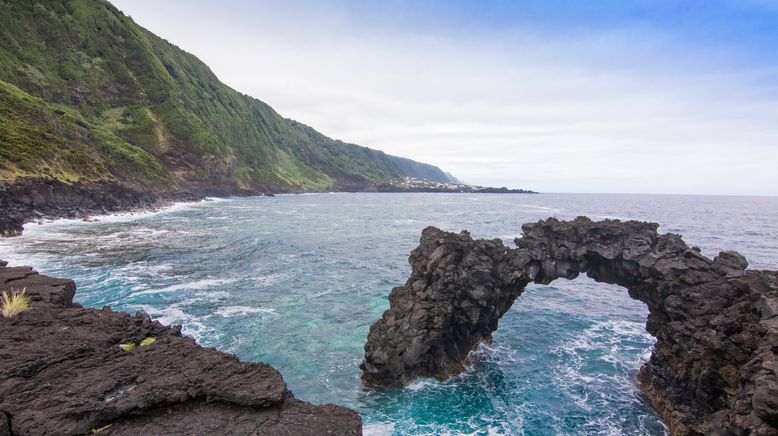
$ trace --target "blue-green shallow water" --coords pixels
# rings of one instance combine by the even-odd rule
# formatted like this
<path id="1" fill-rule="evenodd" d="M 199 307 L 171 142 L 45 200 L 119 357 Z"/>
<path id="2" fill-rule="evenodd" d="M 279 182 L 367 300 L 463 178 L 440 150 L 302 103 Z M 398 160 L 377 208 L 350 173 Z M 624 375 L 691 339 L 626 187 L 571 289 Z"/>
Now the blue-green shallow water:
<path id="1" fill-rule="evenodd" d="M 41 226 L 29 225 L 24 237 L 0 240 L 0 257 L 19 265 L 31 265 L 48 274 L 74 278 L 79 288 L 76 300 L 88 306 L 130 311 L 143 310 L 165 324 L 181 324 L 200 344 L 235 353 L 243 360 L 266 361 L 280 370 L 297 397 L 315 403 L 332 402 L 357 409 L 363 417 L 367 434 L 660 434 L 665 431 L 636 386 L 635 374 L 649 355 L 654 339 L 644 331 L 646 308 L 618 287 L 598 284 L 584 278 L 528 288 L 502 320 L 492 345 L 479 348 L 470 371 L 446 382 L 419 381 L 404 389 L 373 391 L 360 386 L 358 369 L 368 328 L 388 306 L 387 297 L 392 287 L 403 284 L 410 270 L 406 260 L 426 225 L 435 225 L 450 231 L 469 229 L 475 237 L 504 238 L 507 244 L 520 233 L 520 224 L 549 217 L 629 218 L 658 221 L 662 231 L 679 232 L 710 257 L 722 249 L 737 249 L 749 258 L 752 267 L 776 269 L 778 261 L 778 198 L 621 195 L 322 194 L 222 200 L 178 206 L 161 213 L 129 217 L 109 217 L 95 223 L 59 221 Z"/>

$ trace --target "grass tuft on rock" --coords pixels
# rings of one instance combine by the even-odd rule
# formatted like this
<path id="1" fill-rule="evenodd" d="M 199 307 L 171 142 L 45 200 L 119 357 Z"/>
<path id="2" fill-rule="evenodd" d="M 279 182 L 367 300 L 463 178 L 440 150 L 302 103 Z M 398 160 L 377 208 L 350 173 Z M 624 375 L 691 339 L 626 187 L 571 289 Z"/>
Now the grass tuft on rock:
<path id="1" fill-rule="evenodd" d="M 26 288 L 14 291 L 12 287 L 10 294 L 4 290 L 2 293 L 2 309 L 0 312 L 4 318 L 12 318 L 20 313 L 30 309 L 31 305 L 30 298 L 26 294 Z"/>
<path id="2" fill-rule="evenodd" d="M 123 350 L 127 352 L 133 351 L 136 347 L 136 344 L 133 342 L 127 342 L 129 343 L 119 344 L 119 347 Z"/>

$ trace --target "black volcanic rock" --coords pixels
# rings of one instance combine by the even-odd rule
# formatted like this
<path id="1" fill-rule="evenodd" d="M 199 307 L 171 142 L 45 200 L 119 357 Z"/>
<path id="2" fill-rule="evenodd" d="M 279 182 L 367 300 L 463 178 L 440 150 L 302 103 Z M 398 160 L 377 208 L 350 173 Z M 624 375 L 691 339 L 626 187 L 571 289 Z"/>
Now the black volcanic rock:
<path id="1" fill-rule="evenodd" d="M 193 201 L 202 199 L 203 195 L 184 192 L 161 194 L 137 191 L 116 183 L 88 184 L 67 184 L 55 181 L 24 181 L 14 184 L 0 185 L 0 236 L 17 236 L 21 234 L 25 223 L 46 218 L 84 218 L 90 215 L 132 211 L 143 211 L 166 205 L 174 201 Z M 232 193 L 224 192 L 220 195 L 228 195 Z"/>
<path id="2" fill-rule="evenodd" d="M 484 341 L 489 341 L 498 321 L 530 282 L 547 284 L 558 278 L 573 279 L 583 272 L 597 281 L 617 284 L 627 288 L 630 296 L 647 304 L 649 312 L 646 328 L 657 340 L 651 357 L 638 374 L 641 385 L 673 434 L 778 434 L 778 272 L 746 271 L 747 261 L 736 252 L 722 252 L 712 260 L 686 245 L 678 234 L 657 234 L 658 224 L 615 220 L 595 222 L 581 216 L 573 221 L 548 220 L 523 225 L 524 237 L 516 239 L 517 249 L 506 248 L 500 240 L 473 240 L 467 232 L 452 234 L 430 227 L 423 231 L 420 244 L 410 255 L 412 274 L 404 286 L 392 289 L 389 308 L 371 328 L 365 348 L 362 380 L 371 385 L 404 385 L 417 376 L 445 378 L 463 371 L 468 365 L 468 353 Z"/>
<path id="3" fill-rule="evenodd" d="M 83 308 L 71 302 L 77 288 L 73 281 L 42 276 L 27 267 L 8 268 L 0 261 L 0 290 L 25 288 L 32 301 L 32 309 L 11 318 L 0 319 L 0 435 L 81 434 L 100 429 L 102 434 L 278 434 L 282 435 L 361 434 L 361 419 L 354 411 L 332 405 L 315 406 L 295 399 L 276 370 L 266 364 L 242 362 L 231 355 L 197 345 L 193 339 L 181 335 L 179 327 L 166 327 L 144 315 Z M 154 337 L 154 344 L 125 351 L 118 345 Z"/>

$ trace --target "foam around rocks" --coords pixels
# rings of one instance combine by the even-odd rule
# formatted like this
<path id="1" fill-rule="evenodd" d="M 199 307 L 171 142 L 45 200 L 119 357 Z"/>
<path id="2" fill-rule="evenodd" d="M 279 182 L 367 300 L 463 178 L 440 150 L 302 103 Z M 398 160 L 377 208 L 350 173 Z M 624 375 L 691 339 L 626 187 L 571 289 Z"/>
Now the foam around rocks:
<path id="1" fill-rule="evenodd" d="M 235 356 L 197 345 L 193 339 L 181 335 L 179 327 L 166 327 L 145 315 L 84 308 L 72 302 L 76 287 L 73 281 L 42 276 L 26 266 L 10 268 L 0 261 L 0 289 L 25 288 L 32 301 L 32 308 L 10 319 L 0 319 L 0 435 L 21 434 L 84 434 L 103 427 L 106 434 L 325 434 L 361 434 L 361 419 L 354 411 L 332 405 L 316 406 L 294 399 L 279 372 L 266 364 L 241 362 Z M 145 345 L 126 350 L 119 346 L 128 343 Z"/>
<path id="2" fill-rule="evenodd" d="M 609 220 L 596 222 L 582 216 L 570 222 L 552 218 L 523 226 L 524 236 L 515 240 L 517 248 L 507 248 L 501 240 L 473 240 L 467 232 L 449 233 L 430 226 L 423 231 L 419 246 L 410 253 L 411 275 L 405 285 L 391 290 L 390 307 L 370 329 L 362 365 L 363 379 L 369 385 L 405 385 L 417 377 L 447 378 L 463 371 L 468 365 L 468 354 L 482 343 L 490 342 L 499 320 L 530 282 L 548 284 L 558 278 L 574 279 L 582 272 L 599 282 L 617 284 L 626 288 L 630 296 L 645 303 L 650 311 L 645 329 L 658 340 L 649 361 L 642 368 L 638 377 L 645 393 L 674 434 L 774 434 L 778 433 L 778 272 L 746 270 L 747 261 L 736 252 L 724 251 L 711 260 L 692 247 L 688 247 L 678 234 L 657 234 L 657 223 Z"/>

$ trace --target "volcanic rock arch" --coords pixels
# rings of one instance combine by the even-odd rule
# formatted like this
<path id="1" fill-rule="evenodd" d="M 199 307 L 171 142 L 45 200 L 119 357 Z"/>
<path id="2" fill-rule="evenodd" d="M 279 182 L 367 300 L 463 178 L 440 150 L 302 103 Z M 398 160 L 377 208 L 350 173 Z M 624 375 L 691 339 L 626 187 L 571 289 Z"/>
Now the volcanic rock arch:
<path id="1" fill-rule="evenodd" d="M 646 330 L 658 339 L 650 359 L 641 369 L 638 377 L 642 387 L 674 434 L 778 434 L 778 272 L 745 270 L 748 263 L 740 254 L 726 250 L 712 260 L 686 245 L 678 234 L 657 234 L 658 224 L 632 221 L 605 220 L 597 223 L 583 217 L 568 222 L 552 218 L 522 226 L 524 236 L 515 240 L 517 248 L 508 248 L 499 240 L 473 240 L 466 231 L 456 234 L 429 227 L 423 230 L 419 246 L 409 255 L 413 273 L 404 286 L 392 289 L 389 308 L 371 328 L 365 348 L 362 377 L 366 384 L 402 386 L 418 376 L 445 379 L 466 369 L 469 353 L 484 341 L 490 341 L 499 320 L 530 282 L 546 284 L 558 278 L 573 279 L 583 272 L 597 281 L 617 284 L 627 289 L 631 297 L 644 302 L 649 309 Z"/>

